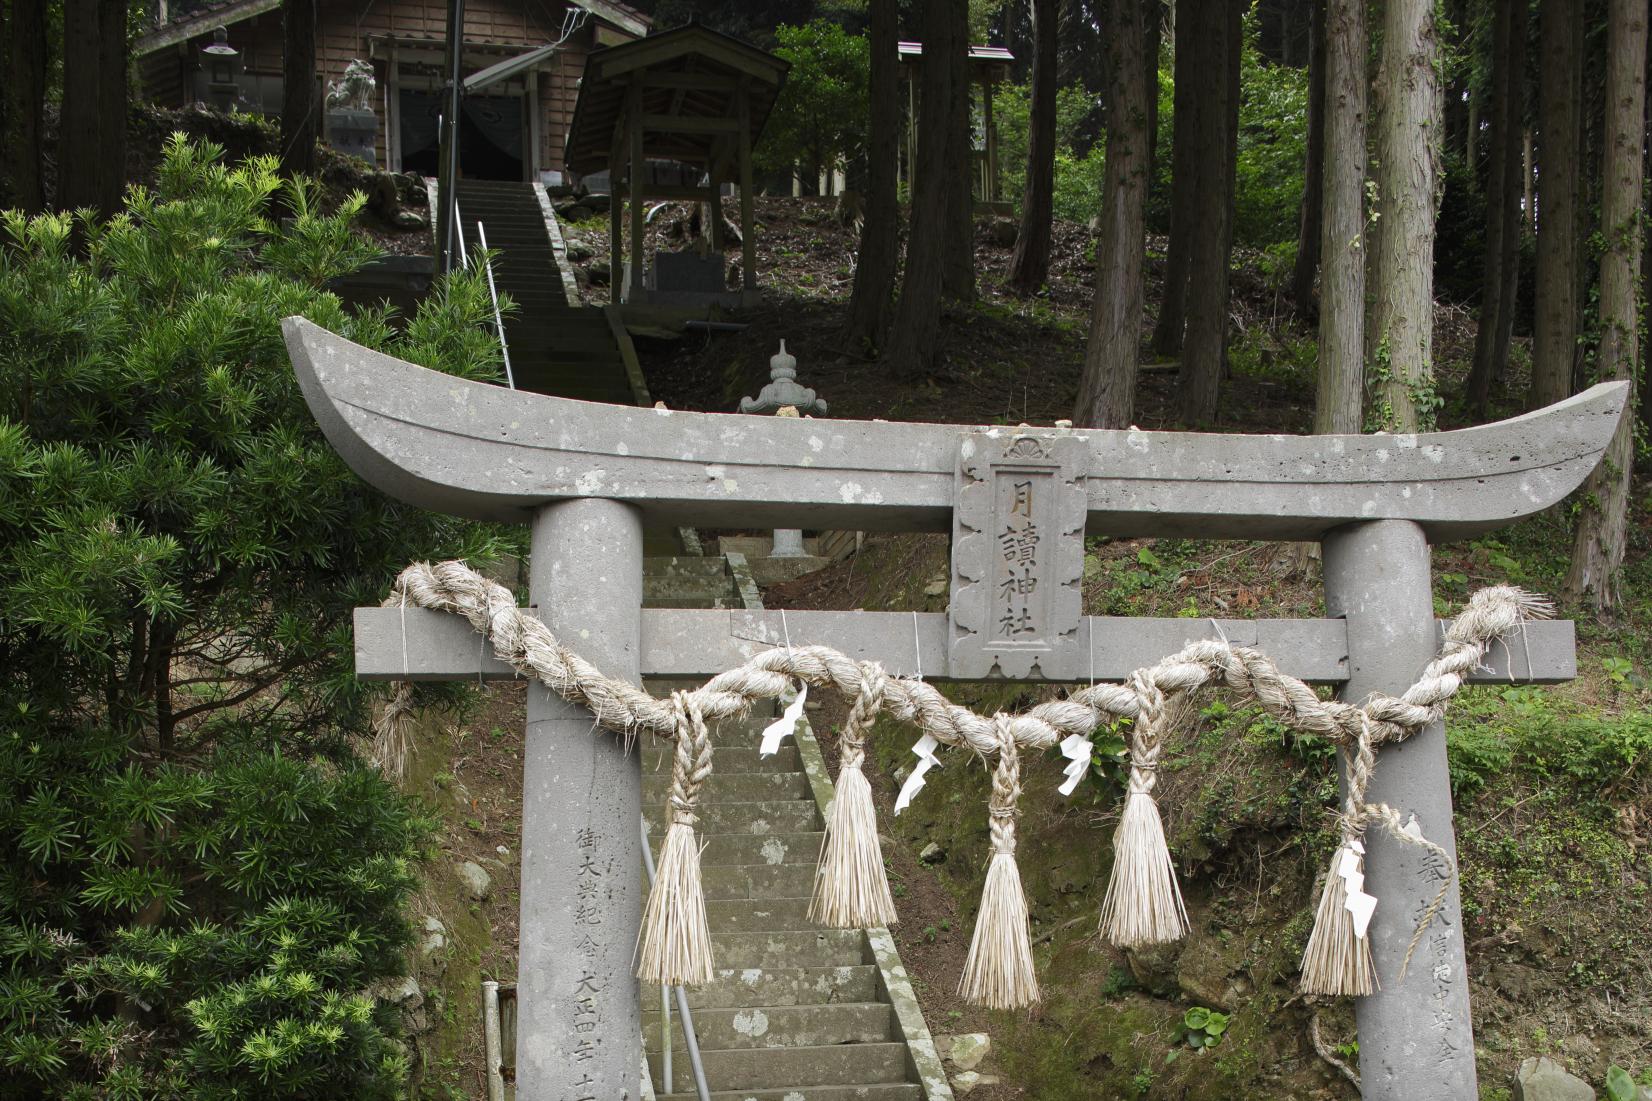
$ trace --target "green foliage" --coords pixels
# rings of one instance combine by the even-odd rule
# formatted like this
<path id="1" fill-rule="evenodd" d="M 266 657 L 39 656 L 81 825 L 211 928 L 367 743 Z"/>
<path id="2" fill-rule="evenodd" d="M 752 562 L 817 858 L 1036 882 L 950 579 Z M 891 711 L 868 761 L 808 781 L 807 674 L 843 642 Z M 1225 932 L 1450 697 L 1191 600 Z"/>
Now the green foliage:
<path id="1" fill-rule="evenodd" d="M 1307 134 L 1308 70 L 1266 63 L 1255 47 L 1256 15 L 1247 13 L 1241 75 L 1244 91 L 1240 102 L 1235 185 L 1235 242 L 1260 248 L 1296 240 L 1304 177 Z"/>
<path id="2" fill-rule="evenodd" d="M 1219 1044 L 1229 1025 L 1229 1015 L 1199 1005 L 1186 1011 L 1177 1029 L 1176 1040 L 1201 1053 Z"/>
<path id="3" fill-rule="evenodd" d="M 1097 108 L 1096 98 L 1079 85 L 1058 88 L 1056 114 L 1055 217 L 1083 223 L 1098 212 L 1103 160 L 1099 142 L 1092 148 L 1083 139 L 1086 124 Z M 1013 202 L 1019 215 L 1025 185 L 1030 127 L 1031 83 L 997 85 L 994 92 L 994 120 L 998 135 L 1001 190 L 1004 198 Z"/>
<path id="4" fill-rule="evenodd" d="M 1234 243 L 1269 251 L 1278 248 L 1275 270 L 1289 271 L 1294 259 L 1307 139 L 1308 70 L 1269 63 L 1256 48 L 1257 16 L 1252 10 L 1245 15 L 1241 75 L 1243 91 L 1240 104 L 1236 154 Z M 1157 181 L 1150 197 L 1148 216 L 1151 230 L 1168 233 L 1174 122 L 1173 50 L 1168 35 L 1160 56 L 1155 169 Z"/>
<path id="5" fill-rule="evenodd" d="M 792 65 L 754 155 L 762 170 L 788 172 L 799 166 L 806 176 L 860 155 L 865 146 L 869 113 L 868 90 L 870 57 L 868 38 L 849 34 L 838 24 L 822 18 L 800 26 L 778 26 L 775 33 L 779 43 L 774 52 Z"/>
<path id="6" fill-rule="evenodd" d="M 1629 1073 L 1617 1065 L 1613 1064 L 1608 1067 L 1605 1084 L 1606 1098 L 1610 1101 L 1637 1101 L 1639 1094 L 1639 1088 Z"/>
<path id="7" fill-rule="evenodd" d="M 281 183 L 269 157 L 226 168 L 215 146 L 168 141 L 154 188 L 132 188 L 124 212 L 108 223 L 6 213 L 0 263 L 0 885 L 0 1097 L 391 1097 L 407 1069 L 366 986 L 398 972 L 409 933 L 401 914 L 427 827 L 385 783 L 354 761 L 345 739 L 362 725 L 364 699 L 349 669 L 349 609 L 376 599 L 409 558 L 487 554 L 497 541 L 487 531 L 385 500 L 358 480 L 320 436 L 288 363 L 278 323 L 297 313 L 370 346 L 471 378 L 493 378 L 497 348 L 485 328 L 486 286 L 471 274 L 447 280 L 398 334 L 387 309 L 348 314 L 326 285 L 375 255 L 351 227 L 360 196 L 325 215 L 314 183 Z M 277 225 L 270 204 L 281 192 L 289 219 Z"/>
<path id="8" fill-rule="evenodd" d="M 19 715 L 0 744 L 0 912 L 0 1098 L 37 1097 L 42 1089 L 91 1089 L 85 1096 L 178 1097 L 394 1097 L 408 1067 L 391 1038 L 392 1015 L 361 992 L 373 980 L 398 973 L 410 933 L 401 905 L 415 884 L 414 862 L 429 828 L 376 773 L 357 764 L 330 770 L 274 752 L 220 752 L 203 766 L 139 766 L 126 739 L 108 731 L 64 731 Z"/>

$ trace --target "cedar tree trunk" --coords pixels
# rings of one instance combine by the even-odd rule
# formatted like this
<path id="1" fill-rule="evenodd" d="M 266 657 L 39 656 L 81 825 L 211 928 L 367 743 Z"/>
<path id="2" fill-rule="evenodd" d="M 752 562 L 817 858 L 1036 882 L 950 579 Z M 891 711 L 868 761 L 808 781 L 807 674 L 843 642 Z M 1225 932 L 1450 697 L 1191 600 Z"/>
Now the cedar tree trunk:
<path id="1" fill-rule="evenodd" d="M 898 0 L 871 0 L 868 161 L 867 197 L 850 306 L 849 330 L 852 343 L 871 348 L 881 347 L 891 310 L 893 286 L 897 261 L 898 228 L 897 165 L 900 115 L 890 106 L 898 102 Z"/>
<path id="2" fill-rule="evenodd" d="M 1521 190 L 1521 148 L 1527 5 L 1525 0 L 1497 0 L 1494 14 L 1488 111 L 1490 122 L 1486 193 L 1486 233 L 1481 306 L 1474 361 L 1468 384 L 1468 398 L 1477 417 L 1487 416 L 1490 388 L 1505 376 L 1518 285 Z"/>
<path id="3" fill-rule="evenodd" d="M 61 211 L 99 207 L 102 197 L 103 164 L 101 142 L 99 69 L 101 62 L 99 31 L 101 4 L 96 0 L 63 0 L 64 49 L 63 56 L 64 73 L 57 160 L 58 175 L 54 206 Z"/>
<path id="4" fill-rule="evenodd" d="M 1023 295 L 1035 294 L 1047 281 L 1051 250 L 1057 89 L 1057 36 L 1060 0 L 1032 0 L 1034 23 L 1034 49 L 1028 147 L 1022 218 L 1007 276 L 1008 287 Z"/>
<path id="5" fill-rule="evenodd" d="M 1297 316 L 1305 320 L 1312 320 L 1316 313 L 1313 298 L 1313 288 L 1319 262 L 1323 203 L 1326 74 L 1325 69 L 1325 0 L 1312 0 L 1310 7 L 1309 60 L 1309 86 L 1307 134 L 1304 168 L 1304 188 L 1299 213 L 1299 232 L 1297 254 L 1292 277 L 1291 292 Z"/>
<path id="6" fill-rule="evenodd" d="M 1108 0 L 1107 28 L 1109 120 L 1107 133 L 1100 234 L 1096 245 L 1096 286 L 1081 388 L 1073 419 L 1080 425 L 1105 428 L 1127 428 L 1133 416 L 1141 331 L 1146 195 L 1152 173 L 1150 111 L 1157 65 L 1148 55 L 1150 21 L 1158 19 L 1158 0 Z"/>
<path id="7" fill-rule="evenodd" d="M 1203 81 L 1205 97 L 1197 116 L 1196 144 L 1200 154 L 1187 290 L 1186 328 L 1178 378 L 1181 419 L 1191 425 L 1214 421 L 1224 367 L 1228 312 L 1228 256 L 1232 230 L 1233 137 L 1229 123 L 1238 104 L 1229 102 L 1232 98 L 1233 53 L 1239 46 L 1235 30 L 1238 4 L 1233 0 L 1203 0 L 1200 6 L 1209 71 L 1221 76 Z"/>
<path id="8" fill-rule="evenodd" d="M 947 191 L 952 186 L 945 169 L 952 88 L 950 67 L 937 62 L 963 40 L 952 29 L 966 18 L 966 0 L 924 0 L 925 55 L 921 71 L 917 172 L 910 205 L 910 225 L 901 294 L 886 354 L 891 371 L 901 379 L 920 379 L 936 366 L 941 302 L 944 236 L 953 231 Z"/>
<path id="9" fill-rule="evenodd" d="M 1528 405 L 1537 409 L 1571 395 L 1578 340 L 1580 279 L 1578 257 L 1581 60 L 1572 25 L 1583 16 L 1580 0 L 1542 0 L 1540 11 L 1539 131 L 1537 142 L 1539 214 L 1537 220 L 1536 289 L 1531 390 Z"/>
<path id="10" fill-rule="evenodd" d="M 1605 251 L 1601 259 L 1599 297 L 1601 336 L 1597 360 L 1601 379 L 1636 379 L 1638 372 L 1637 322 L 1641 259 L 1645 69 L 1647 38 L 1647 6 L 1644 0 L 1609 0 L 1605 120 L 1601 201 Z M 1586 599 L 1598 610 L 1617 603 L 1620 571 L 1625 558 L 1633 458 L 1633 415 L 1624 416 L 1601 464 L 1590 476 L 1584 490 L 1571 566 L 1565 587 L 1569 596 Z"/>
<path id="11" fill-rule="evenodd" d="M 1325 64 L 1326 68 L 1324 206 L 1321 240 L 1319 355 L 1314 430 L 1319 433 L 1358 433 L 1363 426 L 1364 324 L 1365 305 L 1364 216 L 1366 157 L 1368 32 L 1365 0 L 1327 0 Z"/>
<path id="12" fill-rule="evenodd" d="M 111 218 L 122 209 L 127 178 L 126 167 L 127 126 L 129 114 L 128 89 L 128 53 L 126 36 L 129 4 L 127 0 L 102 0 L 99 16 L 99 77 L 97 90 L 101 149 L 98 206 L 104 218 Z"/>
<path id="13" fill-rule="evenodd" d="M 284 177 L 313 174 L 315 170 L 318 124 L 321 108 L 315 64 L 316 52 L 316 0 L 282 0 L 284 90 L 282 106 L 280 171 Z M 613 277 L 616 281 L 621 277 L 617 273 Z"/>
<path id="14" fill-rule="evenodd" d="M 6 128 L 3 143 L 7 152 L 10 192 L 5 201 L 32 215 L 45 208 L 42 174 L 42 120 L 46 89 L 47 48 L 45 0 L 11 0 L 8 20 L 5 27 L 7 73 L 4 79 Z"/>
<path id="15" fill-rule="evenodd" d="M 1379 215 L 1372 233 L 1375 263 L 1367 347 L 1376 371 L 1376 399 L 1381 428 L 1409 433 L 1432 425 L 1435 413 L 1432 354 L 1433 296 L 1433 256 L 1440 183 L 1441 85 L 1433 0 L 1389 0 L 1383 11 L 1383 50 L 1376 83 L 1378 100 L 1373 155 Z"/>
<path id="16" fill-rule="evenodd" d="M 949 231 L 943 236 L 943 293 L 947 298 L 968 303 L 975 297 L 974 219 L 973 196 L 974 165 L 971 136 L 971 105 L 973 90 L 968 60 L 969 31 L 967 5 L 963 5 L 956 17 L 949 38 L 950 48 L 933 60 L 948 70 L 950 112 L 947 119 L 944 170 L 947 188 L 945 198 L 949 213 Z"/>
<path id="17" fill-rule="evenodd" d="M 1174 63 L 1170 230 L 1161 303 L 1150 346 L 1155 356 L 1171 359 L 1181 354 L 1185 327 L 1187 285 L 1201 158 L 1197 135 L 1208 87 L 1201 74 L 1208 53 L 1202 39 L 1208 28 L 1203 12 L 1211 0 L 1181 0 L 1177 8 L 1173 35 Z"/>

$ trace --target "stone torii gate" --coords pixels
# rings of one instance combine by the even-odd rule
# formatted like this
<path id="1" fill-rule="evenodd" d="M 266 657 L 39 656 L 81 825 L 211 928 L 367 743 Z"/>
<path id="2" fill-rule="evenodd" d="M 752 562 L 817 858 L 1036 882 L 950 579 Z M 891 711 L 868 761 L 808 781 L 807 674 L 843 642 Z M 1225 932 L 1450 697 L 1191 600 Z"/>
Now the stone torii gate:
<path id="1" fill-rule="evenodd" d="M 1596 466 L 1623 412 L 1628 385 L 1608 383 L 1546 409 L 1497 424 L 1435 434 L 1307 437 L 959 426 L 698 414 L 584 403 L 464 381 L 381 355 L 295 317 L 283 325 L 303 393 L 328 438 L 360 476 L 395 498 L 465 518 L 531 524 L 530 602 L 554 632 L 612 677 L 707 677 L 791 637 L 932 679 L 1112 680 L 1179 648 L 1200 625 L 1184 619 L 1083 617 L 1079 597 L 1084 535 L 1313 540 L 1323 543 L 1327 619 L 1220 621 L 1227 639 L 1264 650 L 1286 672 L 1356 698 L 1403 691 L 1433 655 L 1443 628 L 1433 615 L 1428 544 L 1482 534 L 1557 503 Z M 535 683 L 528 686 L 519 968 L 518 1095 L 525 1101 L 609 1101 L 636 1098 L 642 1053 L 638 997 L 630 966 L 641 912 L 640 767 L 618 738 L 594 732 L 591 716 Z M 642 525 L 795 526 L 953 533 L 952 599 L 948 613 L 797 612 L 789 614 L 641 608 Z M 1457 885 L 1402 982 L 1397 977 L 1414 926 L 1441 881 L 1417 852 L 1373 833 L 1365 885 L 1382 900 L 1368 933 L 1382 991 L 1356 1001 L 1364 1097 L 1394 1101 L 1474 1101 L 1477 1091 Z M 467 622 L 433 611 L 375 607 L 356 610 L 357 675 L 372 679 L 508 678 L 514 672 L 481 650 Z M 1369 797 L 1416 816 L 1427 835 L 1455 855 L 1442 725 L 1383 750 Z M 1571 622 L 1536 623 L 1474 680 L 1554 683 L 1576 674 Z"/>

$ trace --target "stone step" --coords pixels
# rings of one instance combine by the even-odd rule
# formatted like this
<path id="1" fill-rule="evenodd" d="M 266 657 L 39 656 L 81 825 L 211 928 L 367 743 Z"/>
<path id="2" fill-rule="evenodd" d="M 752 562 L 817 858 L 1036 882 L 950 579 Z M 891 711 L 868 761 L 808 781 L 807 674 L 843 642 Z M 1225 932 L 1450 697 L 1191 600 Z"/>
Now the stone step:
<path id="1" fill-rule="evenodd" d="M 881 1003 L 842 1003 L 815 1005 L 766 1006 L 695 1010 L 694 1021 L 697 1042 L 702 1051 L 750 1048 L 781 1048 L 883 1042 L 898 1038 L 891 1005 Z M 662 1050 L 661 1013 L 646 1010 L 657 1003 L 644 1003 L 643 1023 L 645 1050 L 651 1053 Z M 682 1020 L 674 1009 L 671 1017 L 674 1053 L 686 1053 Z"/>
<path id="2" fill-rule="evenodd" d="M 720 932 L 714 922 L 711 926 L 714 966 L 721 969 L 745 970 L 778 967 L 799 968 L 848 967 L 874 963 L 864 931 L 857 930 L 819 929 L 759 932 Z"/>
<path id="3" fill-rule="evenodd" d="M 711 803 L 703 803 L 696 808 L 696 830 L 704 837 L 733 833 L 763 835 L 805 832 L 819 829 L 823 826 L 814 800 L 796 800 Z M 644 806 L 644 815 L 652 833 L 663 830 L 666 822 L 664 803 Z"/>
<path id="4" fill-rule="evenodd" d="M 870 1002 L 879 997 L 878 969 L 873 963 L 850 966 L 814 967 L 719 968 L 713 981 L 688 990 L 689 1003 L 693 1010 L 789 1005 Z M 659 1006 L 659 987 L 645 984 L 642 991 L 642 1004 L 645 1009 Z M 677 1012 L 673 995 L 673 1014 Z"/>
<path id="5" fill-rule="evenodd" d="M 702 881 L 706 900 L 757 899 L 770 900 L 811 896 L 816 872 L 814 865 L 803 863 L 775 865 L 734 865 L 702 866 Z"/>
<path id="6" fill-rule="evenodd" d="M 783 1087 L 768 1089 L 722 1091 L 714 1089 L 708 1094 L 710 1101 L 923 1101 L 922 1087 L 914 1083 L 881 1083 L 861 1086 L 817 1086 Z M 698 1094 L 692 1091 L 656 1094 L 658 1101 L 698 1101 Z"/>
<path id="7" fill-rule="evenodd" d="M 755 1089 L 799 1089 L 794 1083 L 818 1083 L 839 1086 L 850 1086 L 904 1082 L 909 1071 L 906 1045 L 894 1042 L 765 1049 L 701 1050 L 706 1079 L 723 1090 L 748 1091 Z M 692 1070 L 686 1058 L 674 1059 L 672 1090 L 683 1092 L 693 1090 Z M 647 1057 L 655 1083 L 661 1082 L 661 1058 L 658 1054 Z M 737 1094 L 743 1098 L 751 1096 L 749 1092 Z"/>
<path id="8" fill-rule="evenodd" d="M 715 742 L 714 767 L 718 772 L 741 773 L 777 773 L 802 771 L 801 757 L 795 745 L 787 744 L 769 757 L 760 756 L 757 739 L 754 735 L 747 744 L 725 746 Z M 642 765 L 645 781 L 651 773 L 663 770 L 669 776 L 673 750 L 657 742 L 658 748 L 652 746 L 642 751 Z"/>
<path id="9" fill-rule="evenodd" d="M 705 902 L 708 927 L 721 932 L 759 932 L 804 930 L 811 931 L 821 927 L 807 917 L 810 899 L 806 897 L 709 899 Z"/>
<path id="10" fill-rule="evenodd" d="M 766 834 L 709 834 L 701 839 L 704 845 L 701 855 L 702 868 L 723 865 L 742 865 L 765 864 L 773 865 L 804 864 L 812 867 L 818 862 L 824 832 L 817 830 Z"/>
<path id="11" fill-rule="evenodd" d="M 677 577 L 698 577 L 722 579 L 729 576 L 725 558 L 720 557 L 692 556 L 680 556 L 667 558 L 648 558 L 644 560 L 644 576 Z"/>
<path id="12" fill-rule="evenodd" d="M 701 804 L 802 799 L 813 798 L 806 773 L 800 771 L 744 773 L 724 770 L 720 752 L 713 752 L 713 771 L 702 787 L 700 798 Z M 669 765 L 657 771 L 645 772 L 643 776 L 643 800 L 645 804 L 665 801 L 672 777 L 671 769 Z"/>

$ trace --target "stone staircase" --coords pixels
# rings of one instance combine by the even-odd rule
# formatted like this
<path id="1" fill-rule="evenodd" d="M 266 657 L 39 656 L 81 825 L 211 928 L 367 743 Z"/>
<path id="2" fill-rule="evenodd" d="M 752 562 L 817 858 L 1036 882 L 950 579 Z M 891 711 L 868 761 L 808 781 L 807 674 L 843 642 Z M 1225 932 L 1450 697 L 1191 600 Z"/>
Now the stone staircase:
<path id="1" fill-rule="evenodd" d="M 482 221 L 489 246 L 500 254 L 493 268 L 497 287 L 517 304 L 518 310 L 504 321 L 515 383 L 521 389 L 564 397 L 626 405 L 639 401 L 616 329 L 602 308 L 571 305 L 547 218 L 554 219 L 531 183 L 461 179 L 456 185 L 461 227 L 467 251 L 480 247 L 475 224 Z"/>
<path id="2" fill-rule="evenodd" d="M 773 716 L 723 722 L 713 733 L 715 771 L 701 794 L 698 830 L 703 843 L 702 868 L 718 973 L 715 981 L 688 994 L 711 1097 L 724 1101 L 933 1101 L 951 1096 L 929 1040 L 886 931 L 825 930 L 808 922 L 807 914 L 823 821 L 815 790 L 826 769 L 811 734 L 764 760 L 757 753 L 759 734 Z M 644 985 L 643 995 L 645 1050 L 661 1101 L 693 1101 L 696 1095 L 681 1023 L 673 1006 L 673 1083 L 662 1083 L 660 989 Z M 643 759 L 645 816 L 655 845 L 663 836 L 671 763 L 667 748 L 650 748 Z M 901 988 L 892 997 L 887 973 L 891 962 Z M 924 1051 L 914 1052 L 914 1026 Z"/>

